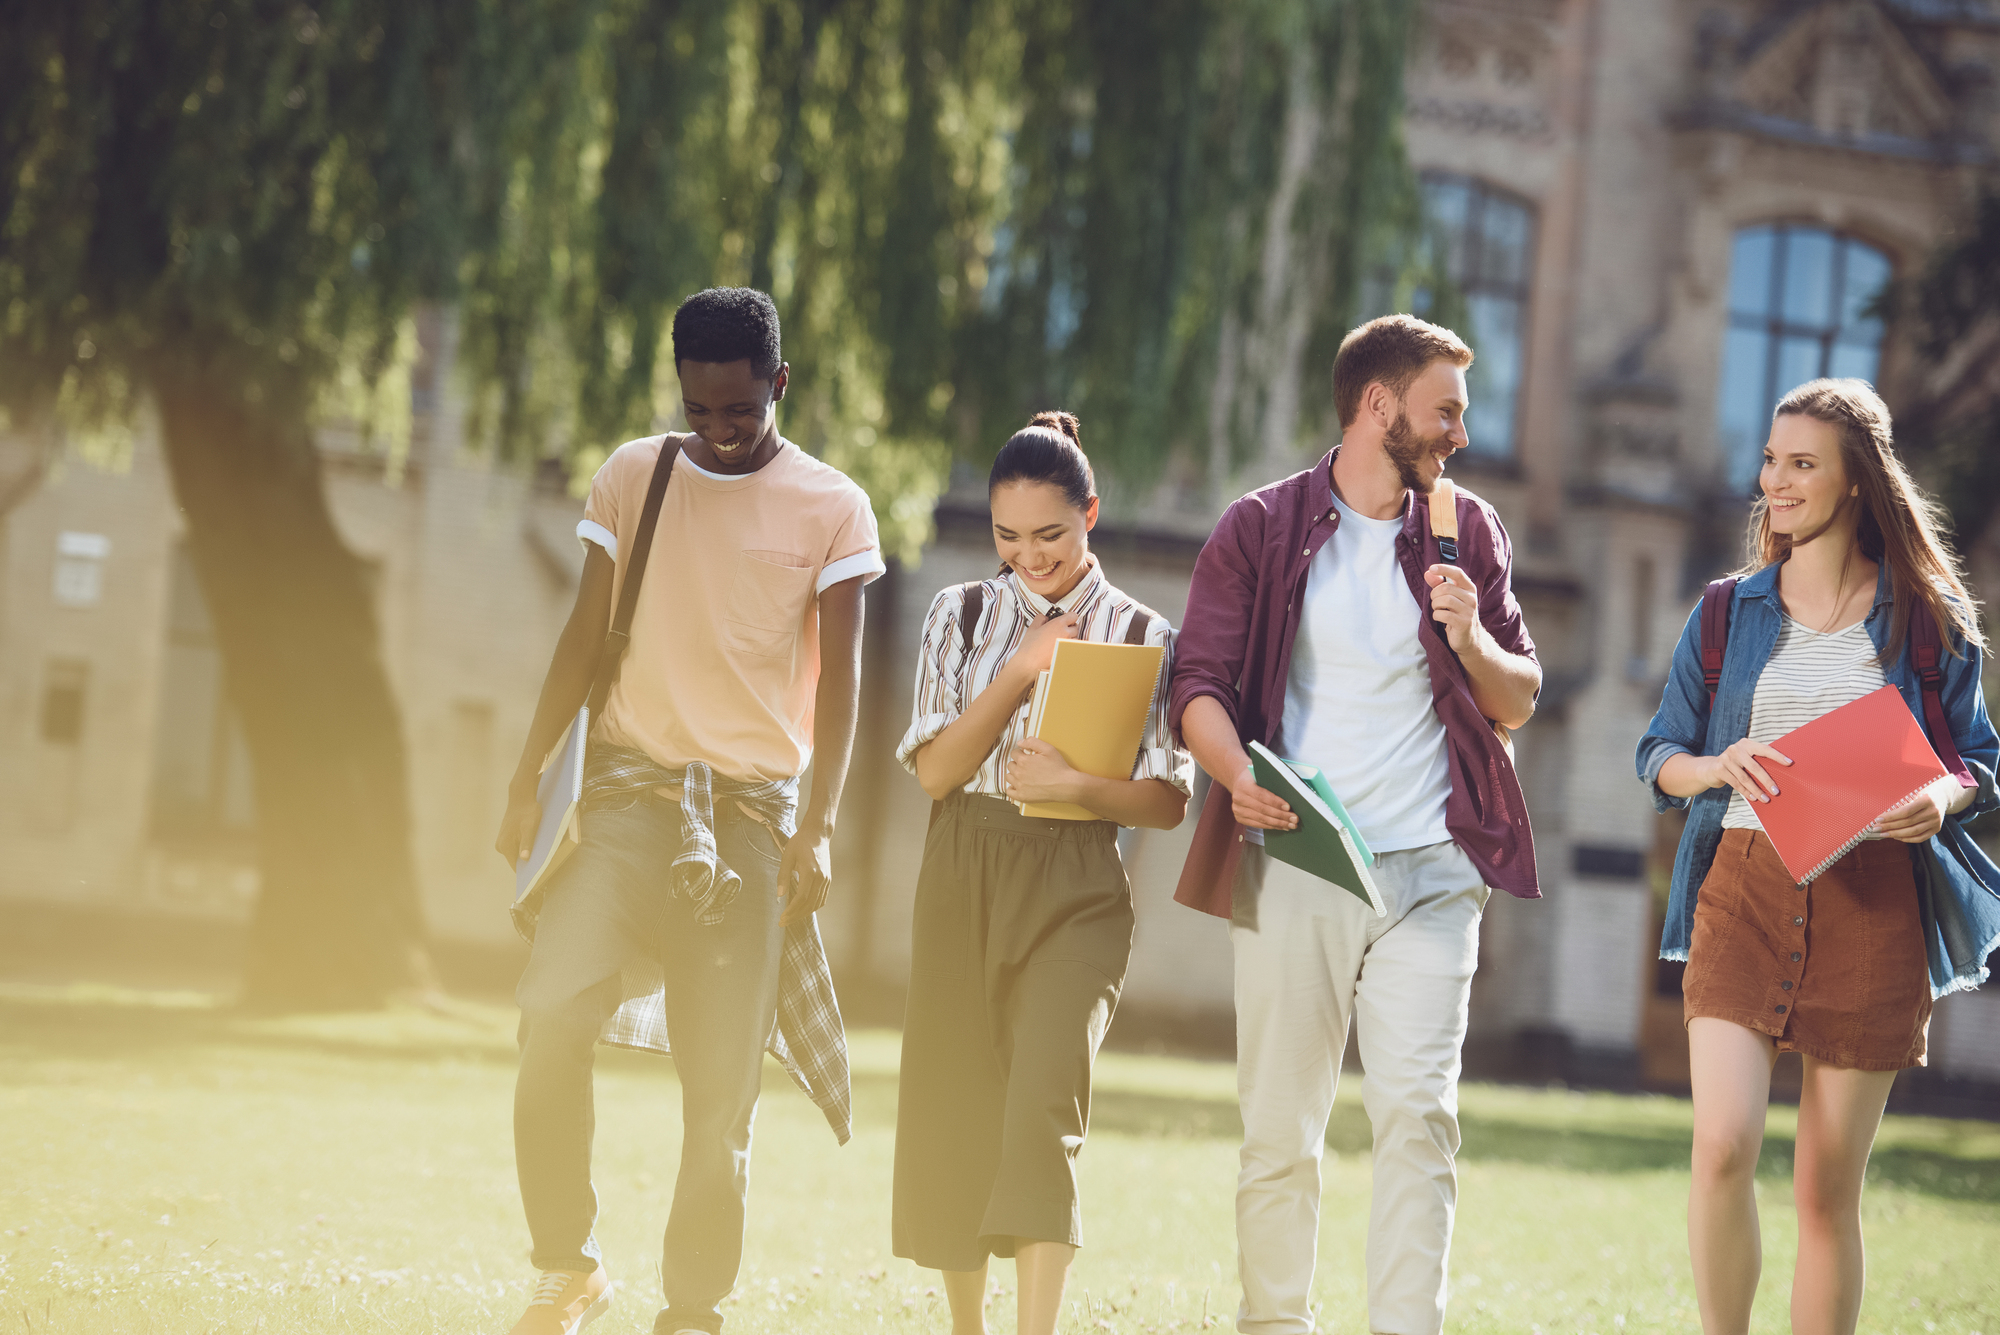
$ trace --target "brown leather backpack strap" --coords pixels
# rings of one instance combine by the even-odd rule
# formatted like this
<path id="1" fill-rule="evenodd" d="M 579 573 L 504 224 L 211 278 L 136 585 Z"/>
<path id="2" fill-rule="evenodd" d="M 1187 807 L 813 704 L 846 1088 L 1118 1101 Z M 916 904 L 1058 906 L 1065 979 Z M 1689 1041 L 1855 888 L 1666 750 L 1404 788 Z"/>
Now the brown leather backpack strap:
<path id="1" fill-rule="evenodd" d="M 1123 638 L 1123 644 L 1134 646 L 1143 646 L 1146 642 L 1152 621 L 1158 615 L 1142 605 L 1138 605 Z"/>
<path id="2" fill-rule="evenodd" d="M 986 590 L 983 582 L 975 581 L 961 586 L 961 605 L 958 620 L 961 651 L 961 671 L 969 667 L 976 626 L 983 612 Z M 933 800 L 928 826 L 936 823 L 943 811 L 943 800 Z"/>
<path id="3" fill-rule="evenodd" d="M 973 582 L 962 586 L 959 626 L 962 655 L 962 661 L 970 658 L 976 626 L 983 613 L 986 592 L 984 582 Z"/>
<path id="4" fill-rule="evenodd" d="M 603 642 L 588 704 L 593 721 L 598 715 L 616 679 L 630 639 L 630 628 L 634 617 L 638 592 L 646 569 L 663 500 L 682 443 L 670 435 L 664 438 L 650 481 L 625 570 L 611 624 Z"/>

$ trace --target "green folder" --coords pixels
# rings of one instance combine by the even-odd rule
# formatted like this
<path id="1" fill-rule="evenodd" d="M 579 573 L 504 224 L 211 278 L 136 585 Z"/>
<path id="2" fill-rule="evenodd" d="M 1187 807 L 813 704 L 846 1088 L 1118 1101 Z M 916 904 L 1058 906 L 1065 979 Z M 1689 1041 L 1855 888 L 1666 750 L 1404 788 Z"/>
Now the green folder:
<path id="1" fill-rule="evenodd" d="M 1359 831 L 1318 768 L 1280 758 L 1259 742 L 1250 742 L 1255 782 L 1285 800 L 1300 820 L 1297 830 L 1264 830 L 1264 848 L 1269 855 L 1349 891 L 1367 903 L 1377 917 L 1386 917 L 1386 906 L 1369 870 L 1375 860 Z"/>

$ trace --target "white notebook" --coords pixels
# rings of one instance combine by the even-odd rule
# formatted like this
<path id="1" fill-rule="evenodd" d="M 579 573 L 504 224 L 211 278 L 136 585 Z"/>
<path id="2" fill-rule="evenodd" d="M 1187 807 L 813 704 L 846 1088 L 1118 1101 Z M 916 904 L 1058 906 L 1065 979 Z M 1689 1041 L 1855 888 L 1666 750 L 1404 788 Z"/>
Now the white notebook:
<path id="1" fill-rule="evenodd" d="M 542 816 L 531 854 L 517 864 L 515 904 L 527 899 L 580 843 L 580 818 L 587 737 L 589 730 L 589 709 L 585 705 L 576 716 L 545 761 L 536 792 Z"/>

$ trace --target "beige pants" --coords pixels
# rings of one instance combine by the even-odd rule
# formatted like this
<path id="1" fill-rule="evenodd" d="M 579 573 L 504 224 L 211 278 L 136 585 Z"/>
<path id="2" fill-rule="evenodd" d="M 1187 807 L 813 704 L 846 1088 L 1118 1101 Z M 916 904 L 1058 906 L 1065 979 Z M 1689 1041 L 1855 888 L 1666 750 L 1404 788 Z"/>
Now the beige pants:
<path id="1" fill-rule="evenodd" d="M 1446 1292 L 1446 1264 L 1456 1199 L 1457 1088 L 1481 915 L 1488 893 L 1471 861 L 1451 842 L 1382 855 L 1372 872 L 1389 910 L 1380 920 L 1356 896 L 1246 846 L 1235 891 L 1231 932 L 1235 970 L 1239 1091 L 1245 1132 L 1237 1194 L 1239 1265 L 1244 1295 L 1237 1328 L 1251 1335 L 1303 1335 L 1314 1327 L 1310 1304 L 1317 1247 L 1321 1157 L 1351 1017 L 1364 1069 L 1363 1102 L 1373 1129 L 1373 1196 L 1366 1257 L 1371 1330 L 1386 1335 L 1434 1335 L 1442 1329 Z"/>

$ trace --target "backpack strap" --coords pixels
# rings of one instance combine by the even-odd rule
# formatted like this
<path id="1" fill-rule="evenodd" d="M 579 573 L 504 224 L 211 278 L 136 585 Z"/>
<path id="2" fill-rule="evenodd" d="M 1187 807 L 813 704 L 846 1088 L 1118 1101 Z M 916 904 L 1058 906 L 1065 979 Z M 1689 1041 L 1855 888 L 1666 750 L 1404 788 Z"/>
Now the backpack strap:
<path id="1" fill-rule="evenodd" d="M 597 669 L 587 701 L 591 721 L 597 718 L 618 675 L 627 648 L 639 590 L 646 569 L 665 493 L 682 443 L 670 435 L 665 438 L 651 477 L 631 549 L 627 554 L 626 565 L 614 614 L 600 651 Z"/>
<path id="2" fill-rule="evenodd" d="M 1152 623 L 1157 614 L 1139 604 L 1123 638 L 1123 644 L 1131 646 L 1144 646 Z"/>
<path id="3" fill-rule="evenodd" d="M 1930 607 L 1918 599 L 1912 610 L 1908 625 L 1908 650 L 1919 678 L 1925 731 L 1948 772 L 1966 789 L 1978 786 L 1955 745 L 1941 699 L 1943 680 L 1941 661 L 1943 650 L 1939 628 Z"/>
<path id="4" fill-rule="evenodd" d="M 1737 580 L 1732 577 L 1711 582 L 1704 590 L 1701 607 L 1702 673 L 1710 710 L 1713 709 L 1721 677 L 1728 636 L 1730 605 Z"/>
<path id="5" fill-rule="evenodd" d="M 960 636 L 962 666 L 969 661 L 973 646 L 976 626 L 982 614 L 986 595 L 984 581 L 974 581 L 961 586 L 961 604 L 958 621 Z M 935 824 L 943 809 L 943 801 L 934 799 L 927 827 Z"/>
<path id="6" fill-rule="evenodd" d="M 986 593 L 983 580 L 962 585 L 961 606 L 959 625 L 962 657 L 969 657 L 972 651 L 975 628 L 982 614 Z"/>

